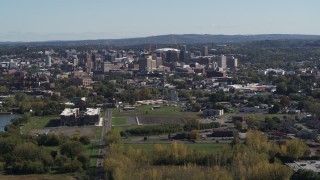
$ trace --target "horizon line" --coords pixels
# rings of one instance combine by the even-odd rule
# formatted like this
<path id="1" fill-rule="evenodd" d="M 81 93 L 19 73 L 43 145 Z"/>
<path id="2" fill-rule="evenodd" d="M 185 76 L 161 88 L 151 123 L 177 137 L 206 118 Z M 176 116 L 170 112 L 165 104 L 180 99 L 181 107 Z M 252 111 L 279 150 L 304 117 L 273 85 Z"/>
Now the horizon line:
<path id="1" fill-rule="evenodd" d="M 210 34 L 206 33 L 202 34 L 198 33 L 188 33 L 176 34 L 172 33 L 170 34 L 163 34 L 144 36 L 127 37 L 119 38 L 100 38 L 74 39 L 58 39 L 46 40 L 22 41 L 24 40 L 16 41 L 4 41 L 0 40 L 0 43 L 37 43 L 56 42 L 66 42 L 71 41 L 69 42 L 84 41 L 90 41 L 109 40 L 118 40 L 131 39 L 144 38 L 148 38 L 160 36 L 167 36 L 174 35 L 172 36 L 192 35 L 200 35 L 219 36 L 252 36 L 271 35 L 287 35 L 306 36 L 320 36 L 320 34 L 313 34 L 293 33 L 287 33 L 289 34 L 283 33 L 273 33 L 253 34 Z M 89 33 L 90 32 L 84 32 L 82 33 L 32 33 L 35 34 L 75 34 L 77 35 Z M 6 34 L 4 33 L 0 33 L 0 35 L 2 34 Z M 98 33 L 100 32 L 96 32 L 94 33 Z M 28 33 L 30 32 L 25 32 Z"/>

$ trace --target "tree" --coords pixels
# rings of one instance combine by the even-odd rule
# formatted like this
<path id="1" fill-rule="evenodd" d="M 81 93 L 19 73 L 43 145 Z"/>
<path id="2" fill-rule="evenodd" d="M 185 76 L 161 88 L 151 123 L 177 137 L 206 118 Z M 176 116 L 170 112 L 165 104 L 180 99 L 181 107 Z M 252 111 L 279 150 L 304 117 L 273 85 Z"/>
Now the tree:
<path id="1" fill-rule="evenodd" d="M 200 135 L 201 136 L 198 130 L 192 130 L 190 134 L 190 139 L 195 140 L 200 139 Z"/>
<path id="2" fill-rule="evenodd" d="M 289 97 L 287 96 L 282 96 L 280 102 L 280 103 L 282 107 L 288 107 L 289 106 L 291 102 Z"/>
<path id="3" fill-rule="evenodd" d="M 12 108 L 16 105 L 16 101 L 15 98 L 11 97 L 6 97 L 4 100 L 4 104 L 3 102 L 4 107 L 8 108 Z"/>
<path id="4" fill-rule="evenodd" d="M 254 151 L 260 153 L 268 153 L 271 147 L 271 145 L 268 141 L 268 137 L 264 134 L 259 131 L 252 130 L 247 132 L 246 142 L 245 143 L 247 146 L 248 147 Z"/>
<path id="5" fill-rule="evenodd" d="M 61 141 L 61 139 L 59 135 L 53 134 L 47 134 L 49 135 L 44 134 L 43 135 L 39 135 L 37 138 L 37 141 L 39 145 L 52 146 L 56 146 L 60 145 Z"/>
<path id="6" fill-rule="evenodd" d="M 90 143 L 90 137 L 88 136 L 81 136 L 79 140 L 79 142 L 80 142 L 85 145 L 91 144 Z"/>
<path id="7" fill-rule="evenodd" d="M 300 168 L 297 172 L 292 175 L 291 180 L 320 180 L 320 176 L 318 175 L 319 174 L 311 170 L 301 169 Z"/>
<path id="8" fill-rule="evenodd" d="M 119 143 L 121 139 L 120 132 L 116 130 L 113 130 L 109 131 L 105 137 L 105 141 L 107 145 L 114 143 Z"/>
<path id="9" fill-rule="evenodd" d="M 76 97 L 76 96 L 78 92 L 78 88 L 75 86 L 70 86 L 66 88 L 65 91 L 65 97 L 70 98 Z"/>
<path id="10" fill-rule="evenodd" d="M 84 152 L 84 148 L 82 144 L 78 142 L 74 141 L 69 141 L 61 145 L 60 150 L 62 155 L 65 155 L 71 158 L 72 159 L 73 159 L 80 154 Z"/>
<path id="11" fill-rule="evenodd" d="M 320 116 L 320 104 L 319 102 L 307 101 L 304 105 L 306 109 L 312 113 L 318 115 L 316 116 Z"/>
<path id="12" fill-rule="evenodd" d="M 12 153 L 13 158 L 11 163 L 12 165 L 13 172 L 20 173 L 41 173 L 49 171 L 51 165 L 52 166 L 53 165 L 53 161 L 52 157 L 49 152 L 43 149 L 32 143 L 28 142 L 23 142 L 25 143 L 18 144 L 15 148 Z"/>
<path id="13" fill-rule="evenodd" d="M 51 150 L 53 151 L 50 151 L 50 154 L 54 160 L 57 156 L 58 154 L 58 151 L 54 150 Z"/>
<path id="14" fill-rule="evenodd" d="M 242 130 L 243 127 L 241 121 L 236 121 L 235 124 L 236 129 L 241 130 Z"/>
<path id="15" fill-rule="evenodd" d="M 269 130 L 273 130 L 277 127 L 277 123 L 276 123 L 275 119 L 267 117 L 265 117 L 265 123 L 267 123 L 267 127 L 265 127 Z"/>
<path id="16" fill-rule="evenodd" d="M 287 141 L 286 141 L 285 145 L 281 147 L 281 149 L 284 155 L 295 160 L 301 157 L 308 155 L 308 153 L 310 153 L 308 148 L 306 144 L 303 142 L 299 140 L 289 140 Z"/>
<path id="17" fill-rule="evenodd" d="M 269 114 L 274 114 L 278 113 L 281 109 L 281 105 L 279 103 L 275 103 L 272 108 L 269 109 Z"/>
<path id="18" fill-rule="evenodd" d="M 80 154 L 77 156 L 78 162 L 79 160 L 82 164 L 82 168 L 84 169 L 88 169 L 90 164 L 90 157 L 89 159 L 88 155 L 81 153 L 83 154 Z"/>
<path id="19" fill-rule="evenodd" d="M 1 85 L 0 88 L 0 92 L 7 92 L 8 91 L 8 87 L 7 86 Z"/>
<path id="20" fill-rule="evenodd" d="M 37 115 L 41 115 L 39 116 L 43 115 L 43 110 L 46 105 L 46 103 L 42 101 L 36 101 L 38 102 L 33 102 L 31 105 L 32 111 Z"/>
<path id="21" fill-rule="evenodd" d="M 276 93 L 279 94 L 283 94 L 283 95 L 287 93 L 287 86 L 285 82 L 283 82 L 279 83 L 276 87 Z"/>
<path id="22" fill-rule="evenodd" d="M 18 102 L 28 101 L 29 99 L 27 95 L 28 94 L 22 93 L 18 93 L 16 94 L 15 95 L 15 100 Z"/>
<path id="23" fill-rule="evenodd" d="M 43 112 L 44 115 L 51 115 L 60 113 L 61 111 L 61 110 L 65 107 L 56 101 L 51 101 L 47 102 L 47 103 L 43 109 L 44 109 Z"/>
<path id="24" fill-rule="evenodd" d="M 69 162 L 65 163 L 64 163 L 61 169 L 65 172 L 73 172 L 82 171 L 83 169 L 82 170 L 83 165 L 79 160 L 75 159 Z"/>

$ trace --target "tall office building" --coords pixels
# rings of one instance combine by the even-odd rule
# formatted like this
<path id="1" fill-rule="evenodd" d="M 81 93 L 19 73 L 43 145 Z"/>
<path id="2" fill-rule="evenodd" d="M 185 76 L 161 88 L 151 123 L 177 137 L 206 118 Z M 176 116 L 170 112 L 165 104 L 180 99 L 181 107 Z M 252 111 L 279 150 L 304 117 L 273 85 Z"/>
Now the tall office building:
<path id="1" fill-rule="evenodd" d="M 93 54 L 92 57 L 93 66 L 93 70 L 98 71 L 102 70 L 103 63 L 101 55 L 97 54 Z"/>
<path id="2" fill-rule="evenodd" d="M 227 57 L 223 55 L 221 55 L 218 61 L 218 67 L 224 69 L 228 68 L 227 67 Z"/>
<path id="3" fill-rule="evenodd" d="M 189 63 L 191 62 L 191 53 L 190 53 L 187 51 L 181 50 L 179 54 L 179 58 L 180 62 Z"/>
<path id="4" fill-rule="evenodd" d="M 238 64 L 238 59 L 232 56 L 228 56 L 230 57 L 227 57 L 227 67 L 230 68 L 237 68 Z"/>
<path id="5" fill-rule="evenodd" d="M 85 55 L 85 61 L 84 59 L 85 64 L 85 68 L 87 73 L 90 73 L 93 67 L 92 58 L 90 53 L 86 52 Z"/>
<path id="6" fill-rule="evenodd" d="M 50 55 L 47 55 L 45 58 L 45 62 L 46 66 L 50 67 L 52 64 L 52 59 Z"/>
<path id="7" fill-rule="evenodd" d="M 208 46 L 204 46 L 204 54 L 202 55 L 207 56 L 208 56 Z"/>
<path id="8" fill-rule="evenodd" d="M 175 62 L 179 60 L 179 52 L 178 51 L 170 50 L 166 52 L 166 61 L 169 62 Z"/>
<path id="9" fill-rule="evenodd" d="M 181 51 L 185 51 L 186 53 L 187 49 L 187 46 L 185 45 L 181 45 L 181 49 L 180 47 Z"/>
<path id="10" fill-rule="evenodd" d="M 162 60 L 163 62 L 162 57 L 156 57 L 156 67 L 162 66 L 163 63 Z"/>
<path id="11" fill-rule="evenodd" d="M 79 60 L 77 56 L 78 55 L 74 55 L 72 58 L 72 62 L 74 66 L 78 66 L 79 62 Z"/>
<path id="12" fill-rule="evenodd" d="M 155 59 L 154 61 L 152 58 L 152 56 L 145 56 L 144 58 L 140 58 L 139 61 L 139 69 L 140 71 L 144 71 L 153 72 L 151 71 L 156 70 L 157 63 Z"/>

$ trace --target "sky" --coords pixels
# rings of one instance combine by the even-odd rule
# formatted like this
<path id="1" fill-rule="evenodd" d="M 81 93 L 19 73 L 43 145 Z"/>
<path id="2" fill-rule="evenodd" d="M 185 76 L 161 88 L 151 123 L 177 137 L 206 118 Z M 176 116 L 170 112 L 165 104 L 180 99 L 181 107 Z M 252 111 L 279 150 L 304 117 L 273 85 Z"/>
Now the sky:
<path id="1" fill-rule="evenodd" d="M 0 0 L 0 41 L 31 41 L 64 40 L 105 39 L 113 39 L 150 36 L 168 34 L 224 34 L 228 35 L 241 34 L 245 35 L 258 34 L 309 34 L 320 35 L 320 13 L 318 9 L 320 6 L 320 0 L 160 0 L 58 0 Z"/>

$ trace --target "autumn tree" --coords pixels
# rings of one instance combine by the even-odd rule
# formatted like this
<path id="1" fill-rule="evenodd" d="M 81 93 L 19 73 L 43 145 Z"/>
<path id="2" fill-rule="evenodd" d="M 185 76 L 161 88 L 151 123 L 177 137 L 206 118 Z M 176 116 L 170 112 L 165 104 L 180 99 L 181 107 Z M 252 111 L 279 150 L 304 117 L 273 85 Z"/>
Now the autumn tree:
<path id="1" fill-rule="evenodd" d="M 305 143 L 300 140 L 288 140 L 281 148 L 283 154 L 286 156 L 295 160 L 300 158 L 304 156 L 306 156 L 310 153 L 309 150 L 309 149 Z"/>
<path id="2" fill-rule="evenodd" d="M 108 132 L 104 139 L 107 145 L 114 143 L 116 143 L 120 142 L 121 138 L 120 132 L 116 130 L 112 130 Z"/>

